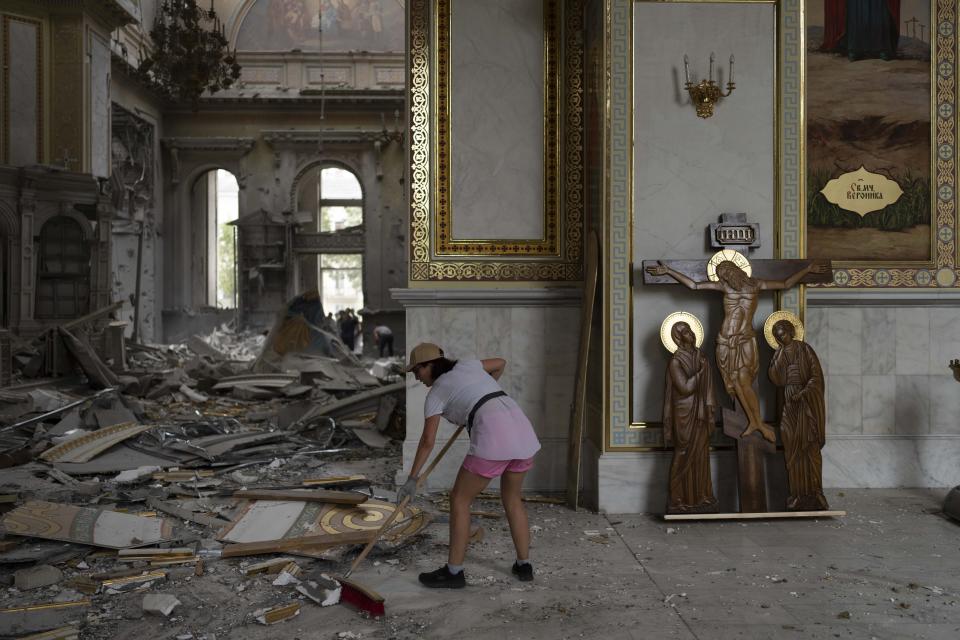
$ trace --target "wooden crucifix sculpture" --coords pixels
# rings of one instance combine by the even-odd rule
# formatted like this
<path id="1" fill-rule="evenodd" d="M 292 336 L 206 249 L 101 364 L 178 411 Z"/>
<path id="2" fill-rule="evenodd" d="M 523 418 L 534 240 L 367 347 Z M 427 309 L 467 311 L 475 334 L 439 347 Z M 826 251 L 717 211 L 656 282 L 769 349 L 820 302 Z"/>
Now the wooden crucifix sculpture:
<path id="1" fill-rule="evenodd" d="M 753 323 L 761 292 L 788 289 L 800 283 L 831 282 L 830 261 L 788 260 L 755 260 L 752 264 L 739 252 L 728 249 L 718 251 L 709 261 L 681 260 L 643 262 L 644 284 L 682 284 L 693 290 L 717 291 L 723 294 L 724 318 L 716 340 L 716 359 L 725 388 L 735 398 L 736 411 L 723 410 L 724 434 L 737 440 L 738 462 L 738 483 L 741 512 L 767 512 L 762 453 L 775 451 L 776 434 L 762 419 L 757 391 L 757 374 L 759 366 L 759 354 Z"/>

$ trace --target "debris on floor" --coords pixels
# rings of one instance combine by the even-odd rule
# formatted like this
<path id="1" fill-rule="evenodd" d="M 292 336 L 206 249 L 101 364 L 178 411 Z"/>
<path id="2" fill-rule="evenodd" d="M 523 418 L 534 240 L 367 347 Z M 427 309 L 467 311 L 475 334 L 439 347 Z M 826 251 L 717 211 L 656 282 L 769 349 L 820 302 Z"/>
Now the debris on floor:
<path id="1" fill-rule="evenodd" d="M 285 314 L 270 337 L 239 334 L 226 327 L 175 345 L 116 344 L 97 337 L 95 326 L 107 313 L 49 331 L 32 343 L 15 342 L 13 385 L 0 389 L 0 576 L 0 629 L 0 637 L 113 638 L 120 622 L 148 615 L 164 626 L 190 619 L 195 610 L 229 603 L 198 602 L 195 590 L 228 586 L 230 593 L 255 593 L 260 603 L 247 609 L 235 624 L 280 624 L 301 614 L 301 606 L 320 607 L 336 602 L 337 584 L 320 571 L 337 574 L 336 563 L 365 545 L 393 509 L 395 462 L 404 433 L 404 387 L 401 360 L 360 361 L 334 336 L 311 327 L 303 314 Z M 408 506 L 379 546 L 390 550 L 409 543 L 431 520 L 422 510 Z M 203 635 L 185 625 L 174 637 L 231 637 L 231 630 Z M 297 309 L 313 309 L 316 301 L 308 300 Z"/>

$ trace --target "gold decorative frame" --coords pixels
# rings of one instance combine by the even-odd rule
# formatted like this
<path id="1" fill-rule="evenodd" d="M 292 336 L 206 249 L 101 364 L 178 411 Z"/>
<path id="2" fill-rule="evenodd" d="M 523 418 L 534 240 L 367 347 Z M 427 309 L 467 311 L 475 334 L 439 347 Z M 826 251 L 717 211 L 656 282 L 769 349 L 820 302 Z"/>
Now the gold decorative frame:
<path id="1" fill-rule="evenodd" d="M 43 146 L 44 118 L 44 104 L 43 99 L 44 77 L 44 30 L 42 21 L 7 14 L 2 16 L 2 28 L 3 46 L 2 59 L 3 67 L 2 71 L 3 101 L 2 109 L 3 119 L 2 125 L 3 129 L 0 138 L 0 157 L 4 163 L 9 163 L 10 111 L 10 41 L 9 28 L 11 20 L 36 26 L 37 30 L 36 52 L 37 58 L 37 92 L 36 97 L 37 119 L 36 144 L 37 164 L 43 164 L 45 155 Z"/>
<path id="2" fill-rule="evenodd" d="M 960 276 L 960 242 L 958 238 L 957 207 L 958 170 L 957 159 L 957 74 L 958 54 L 957 49 L 958 13 L 956 0 L 931 0 L 932 23 L 936 25 L 936 37 L 931 58 L 931 162 L 932 166 L 931 223 L 931 259 L 924 261 L 900 261 L 885 263 L 866 261 L 834 261 L 834 283 L 810 286 L 834 290 L 895 288 L 936 289 L 956 287 Z M 806 226 L 806 202 L 801 208 L 802 226 Z M 806 143 L 806 121 L 804 121 L 803 142 Z M 805 241 L 800 250 L 806 255 Z M 804 184 L 807 169 L 804 165 Z"/>
<path id="3" fill-rule="evenodd" d="M 410 0 L 410 44 L 411 234 L 410 283 L 430 281 L 576 281 L 582 277 L 583 208 L 582 63 L 582 0 L 544 0 L 545 114 L 544 236 L 540 239 L 455 240 L 452 236 L 452 210 L 450 204 L 450 107 L 449 100 L 450 0 Z"/>

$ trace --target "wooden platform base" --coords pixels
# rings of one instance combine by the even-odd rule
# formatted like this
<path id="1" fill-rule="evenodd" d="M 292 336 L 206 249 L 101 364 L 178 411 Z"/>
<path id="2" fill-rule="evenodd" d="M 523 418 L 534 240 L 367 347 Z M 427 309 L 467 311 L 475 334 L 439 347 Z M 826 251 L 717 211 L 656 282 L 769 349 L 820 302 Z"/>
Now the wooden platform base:
<path id="1" fill-rule="evenodd" d="M 804 511 L 770 512 L 738 513 L 664 514 L 663 519 L 669 521 L 690 520 L 734 520 L 757 519 L 777 519 L 841 517 L 846 516 L 847 512 L 843 510 L 825 510 L 823 511 Z"/>

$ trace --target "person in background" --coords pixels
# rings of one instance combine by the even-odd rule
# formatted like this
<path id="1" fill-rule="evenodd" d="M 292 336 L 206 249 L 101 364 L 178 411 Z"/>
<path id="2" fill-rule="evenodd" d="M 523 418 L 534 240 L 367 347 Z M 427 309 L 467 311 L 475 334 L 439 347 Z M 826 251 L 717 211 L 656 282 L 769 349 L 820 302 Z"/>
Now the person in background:
<path id="1" fill-rule="evenodd" d="M 447 563 L 435 571 L 419 574 L 419 582 L 430 588 L 461 588 L 465 586 L 464 562 L 470 527 L 470 507 L 473 500 L 495 478 L 500 477 L 501 498 L 516 551 L 516 560 L 510 570 L 521 581 L 533 581 L 533 568 L 529 561 L 529 530 L 527 514 L 521 496 L 522 485 L 526 474 L 533 466 L 533 457 L 541 447 L 531 423 L 517 403 L 504 392 L 498 382 L 507 363 L 501 358 L 451 360 L 445 357 L 442 349 L 433 343 L 421 343 L 412 350 L 407 371 L 428 388 L 424 409 L 425 420 L 423 430 L 408 478 L 397 494 L 398 503 L 416 494 L 418 478 L 433 448 L 441 417 L 453 423 L 466 426 L 470 439 L 469 449 L 456 478 L 451 494 L 450 539 Z"/>
<path id="2" fill-rule="evenodd" d="M 342 314 L 339 325 L 340 331 L 340 338 L 346 346 L 351 352 L 355 349 L 355 345 L 357 328 L 359 323 L 357 317 L 353 314 L 352 309 L 348 308 L 341 312 Z"/>
<path id="3" fill-rule="evenodd" d="M 387 351 L 389 356 L 393 358 L 394 352 L 393 347 L 394 337 L 391 329 L 385 325 L 377 325 L 373 331 L 373 336 L 374 344 L 378 345 L 380 358 L 384 357 L 384 352 Z"/>

